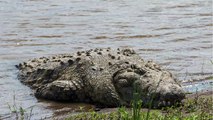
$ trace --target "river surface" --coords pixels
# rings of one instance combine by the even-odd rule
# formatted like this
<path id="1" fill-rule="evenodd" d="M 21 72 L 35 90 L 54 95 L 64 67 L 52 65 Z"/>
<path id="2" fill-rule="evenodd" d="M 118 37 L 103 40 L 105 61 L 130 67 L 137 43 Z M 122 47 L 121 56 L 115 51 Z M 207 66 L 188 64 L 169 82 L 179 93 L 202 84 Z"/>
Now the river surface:
<path id="1" fill-rule="evenodd" d="M 133 48 L 146 60 L 153 60 L 160 64 L 165 68 L 170 70 L 178 77 L 180 81 L 197 78 L 204 78 L 212 75 L 213 65 L 210 61 L 213 55 L 213 26 L 213 5 L 212 0 L 121 0 L 33 0 L 0 0 L 0 119 L 9 119 L 10 113 L 8 105 L 12 106 L 14 101 L 17 106 L 21 106 L 28 111 L 33 107 L 32 114 L 32 119 L 39 119 L 51 116 L 55 114 L 58 109 L 63 109 L 63 105 L 72 110 L 84 105 L 72 104 L 63 104 L 39 100 L 34 97 L 31 89 L 20 83 L 17 77 L 17 70 L 14 65 L 32 58 L 63 53 L 70 53 L 79 50 L 83 50 L 98 47 L 110 47 L 114 48 L 121 47 L 128 47 Z M 212 88 L 212 82 L 206 82 L 192 87 L 188 86 L 185 88 L 190 91 Z"/>

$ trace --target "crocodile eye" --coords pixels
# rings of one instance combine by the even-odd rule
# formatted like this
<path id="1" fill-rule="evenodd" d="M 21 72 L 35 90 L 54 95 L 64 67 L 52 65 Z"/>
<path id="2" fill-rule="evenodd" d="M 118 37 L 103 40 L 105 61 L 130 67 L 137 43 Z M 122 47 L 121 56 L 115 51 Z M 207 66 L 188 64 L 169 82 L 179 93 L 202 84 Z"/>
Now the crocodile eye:
<path id="1" fill-rule="evenodd" d="M 144 75 L 146 72 L 147 71 L 142 69 L 139 69 L 135 70 L 136 73 L 140 75 Z"/>
<path id="2" fill-rule="evenodd" d="M 132 64 L 131 67 L 132 69 L 136 69 L 136 65 L 134 64 Z"/>

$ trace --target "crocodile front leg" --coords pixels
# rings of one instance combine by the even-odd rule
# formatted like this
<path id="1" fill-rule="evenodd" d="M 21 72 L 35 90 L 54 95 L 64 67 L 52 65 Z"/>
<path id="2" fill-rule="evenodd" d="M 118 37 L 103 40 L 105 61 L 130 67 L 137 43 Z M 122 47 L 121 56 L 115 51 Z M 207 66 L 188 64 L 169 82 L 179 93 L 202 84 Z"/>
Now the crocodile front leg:
<path id="1" fill-rule="evenodd" d="M 51 100 L 63 101 L 67 101 L 76 102 L 83 101 L 85 97 L 85 96 L 82 91 L 82 86 L 77 83 L 78 82 L 67 80 L 59 80 L 48 84 L 40 86 L 37 90 L 36 89 L 35 96 L 38 98 L 43 98 Z"/>

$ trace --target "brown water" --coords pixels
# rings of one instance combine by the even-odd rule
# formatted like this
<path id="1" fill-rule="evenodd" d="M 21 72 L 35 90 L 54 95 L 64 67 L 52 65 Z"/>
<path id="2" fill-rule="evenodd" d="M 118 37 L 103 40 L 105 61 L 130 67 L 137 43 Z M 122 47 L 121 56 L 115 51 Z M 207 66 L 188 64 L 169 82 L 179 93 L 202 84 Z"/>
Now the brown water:
<path id="1" fill-rule="evenodd" d="M 14 65 L 34 57 L 46 56 L 61 53 L 67 53 L 98 47 L 110 47 L 114 48 L 121 47 L 130 47 L 135 49 L 145 60 L 152 59 L 173 72 L 181 80 L 203 77 L 212 75 L 213 67 L 210 61 L 213 55 L 212 40 L 213 42 L 213 15 L 212 0 L 121 0 L 32 0 L 0 0 L 0 117 L 9 119 L 9 113 L 8 104 L 13 104 L 13 96 L 15 95 L 16 104 L 28 108 L 34 106 L 32 119 L 38 119 L 54 115 L 59 108 L 54 106 L 62 106 L 55 103 L 44 101 L 39 101 L 33 96 L 33 92 L 27 87 L 19 82 L 17 78 L 17 71 Z M 212 84 L 199 84 L 197 89 L 212 88 Z M 74 104 L 64 105 L 73 111 L 80 106 Z M 189 88 L 188 90 L 194 91 L 193 87 Z"/>

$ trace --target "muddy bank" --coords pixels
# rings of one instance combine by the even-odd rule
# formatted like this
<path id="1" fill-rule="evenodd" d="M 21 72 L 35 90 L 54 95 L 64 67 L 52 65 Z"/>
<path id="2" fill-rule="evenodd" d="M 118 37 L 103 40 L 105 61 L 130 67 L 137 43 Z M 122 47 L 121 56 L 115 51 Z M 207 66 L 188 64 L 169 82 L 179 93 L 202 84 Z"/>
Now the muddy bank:
<path id="1" fill-rule="evenodd" d="M 46 118 L 50 120 L 51 119 L 62 120 L 71 116 L 80 114 L 84 112 L 89 112 L 95 111 L 101 113 L 109 113 L 118 111 L 118 108 L 108 108 L 100 109 L 94 108 L 92 109 L 91 109 L 88 111 L 85 109 L 76 109 L 76 110 L 71 112 L 71 110 L 67 109 L 66 110 L 60 109 L 60 112 L 55 112 L 55 113 L 52 117 Z M 185 100 L 183 100 L 184 102 L 188 100 L 189 99 L 193 99 L 208 98 L 212 98 L 213 92 L 213 91 L 212 91 L 208 90 L 210 91 L 205 91 L 189 94 L 188 93 Z M 144 108 L 141 110 L 146 112 L 148 109 L 146 108 Z"/>
<path id="2" fill-rule="evenodd" d="M 106 113 L 115 112 L 119 109 L 117 108 L 98 108 L 94 105 L 86 104 L 83 105 L 85 106 L 80 106 L 76 107 L 76 109 L 69 108 L 65 107 L 66 108 L 61 107 L 61 108 L 56 110 L 53 115 L 54 116 L 47 118 L 50 119 L 63 119 L 69 117 L 69 116 L 79 114 L 83 112 L 87 112 L 96 111 L 102 113 Z M 190 91 L 185 91 L 186 93 L 186 98 L 182 101 L 184 102 L 188 100 L 189 99 L 205 98 L 208 97 L 212 98 L 213 94 L 212 81 L 212 79 L 205 79 L 207 81 L 203 81 L 204 79 L 194 79 L 196 80 L 192 80 L 182 83 L 183 86 L 186 87 L 188 86 L 191 87 L 188 85 L 195 86 L 199 84 L 210 84 L 208 85 L 210 86 L 205 89 L 198 91 L 200 89 L 196 89 L 195 91 L 188 92 Z M 143 108 L 142 111 L 147 111 L 147 108 Z M 189 88 L 186 88 L 186 90 L 189 90 Z M 206 78 L 210 78 L 212 77 L 208 77 Z M 54 108 L 49 107 L 52 109 Z"/>

